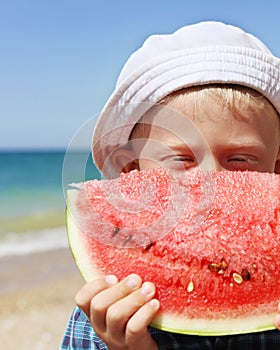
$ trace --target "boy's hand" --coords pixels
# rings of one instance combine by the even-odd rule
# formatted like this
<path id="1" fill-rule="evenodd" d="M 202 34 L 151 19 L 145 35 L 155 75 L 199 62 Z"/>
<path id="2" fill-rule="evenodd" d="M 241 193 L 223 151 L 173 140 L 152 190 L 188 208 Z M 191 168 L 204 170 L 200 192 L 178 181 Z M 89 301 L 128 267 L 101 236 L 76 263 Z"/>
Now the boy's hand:
<path id="1" fill-rule="evenodd" d="M 159 301 L 153 298 L 155 294 L 155 288 L 154 284 L 147 282 L 142 283 L 141 278 L 137 275 L 131 275 L 118 283 L 116 276 L 101 277 L 85 285 L 76 295 L 76 303 L 85 313 L 88 317 L 96 333 L 106 344 L 110 350 L 127 350 L 131 349 L 136 350 L 157 350 L 158 348 L 147 329 L 149 324 L 156 314 L 159 308 Z"/>
<path id="2" fill-rule="evenodd" d="M 280 330 L 280 304 L 279 302 L 278 309 L 278 314 L 275 316 L 274 321 L 275 327 Z"/>

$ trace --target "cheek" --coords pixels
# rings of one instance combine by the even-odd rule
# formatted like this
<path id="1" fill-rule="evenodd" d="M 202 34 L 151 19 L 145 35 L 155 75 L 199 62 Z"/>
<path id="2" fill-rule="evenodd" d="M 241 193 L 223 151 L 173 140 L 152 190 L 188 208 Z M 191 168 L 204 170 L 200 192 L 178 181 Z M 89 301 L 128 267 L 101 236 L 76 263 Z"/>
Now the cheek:
<path id="1" fill-rule="evenodd" d="M 139 170 L 152 169 L 154 169 L 162 167 L 160 163 L 155 161 L 155 160 L 144 158 L 140 158 L 139 161 Z"/>

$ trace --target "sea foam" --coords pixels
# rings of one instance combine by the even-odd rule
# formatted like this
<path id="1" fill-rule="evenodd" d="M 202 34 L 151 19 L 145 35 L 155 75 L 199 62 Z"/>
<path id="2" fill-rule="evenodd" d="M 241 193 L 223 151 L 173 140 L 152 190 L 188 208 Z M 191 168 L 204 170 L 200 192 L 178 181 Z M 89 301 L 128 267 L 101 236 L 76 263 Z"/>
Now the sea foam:
<path id="1" fill-rule="evenodd" d="M 8 256 L 21 255 L 25 255 L 33 253 L 40 252 L 68 247 L 68 241 L 65 227 L 59 227 L 57 228 L 50 228 L 42 230 L 17 233 L 10 232 L 10 233 L 1 234 L 0 245 L 0 258 Z"/>

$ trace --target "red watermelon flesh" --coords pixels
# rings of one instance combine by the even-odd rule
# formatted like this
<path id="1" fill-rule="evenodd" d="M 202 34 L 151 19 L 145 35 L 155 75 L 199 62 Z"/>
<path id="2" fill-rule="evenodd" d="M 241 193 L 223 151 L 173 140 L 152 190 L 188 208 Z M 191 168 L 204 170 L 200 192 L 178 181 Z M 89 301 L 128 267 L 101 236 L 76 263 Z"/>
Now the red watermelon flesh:
<path id="1" fill-rule="evenodd" d="M 248 172 L 204 172 L 186 173 L 183 178 L 174 178 L 162 169 L 154 170 L 134 171 L 112 180 L 93 180 L 78 184 L 67 193 L 67 226 L 70 245 L 77 264 L 86 280 L 92 280 L 98 273 L 115 274 L 121 279 L 131 273 L 137 273 L 145 280 L 155 282 L 161 306 L 160 312 L 151 324 L 155 327 L 173 332 L 206 335 L 219 335 L 254 332 L 273 328 L 273 318 L 277 311 L 277 306 L 280 300 L 280 176 L 275 174 Z"/>

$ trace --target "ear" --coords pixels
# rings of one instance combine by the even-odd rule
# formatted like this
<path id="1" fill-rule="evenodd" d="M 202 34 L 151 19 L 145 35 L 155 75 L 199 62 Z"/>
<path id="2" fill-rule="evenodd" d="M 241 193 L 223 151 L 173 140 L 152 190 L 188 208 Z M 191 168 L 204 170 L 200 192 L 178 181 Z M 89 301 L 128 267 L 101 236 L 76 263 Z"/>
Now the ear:
<path id="1" fill-rule="evenodd" d="M 119 173 L 124 172 L 126 173 L 136 169 L 139 170 L 139 168 L 138 159 L 136 159 L 134 154 L 132 151 L 125 149 L 119 148 L 115 150 L 111 156 L 111 161 L 113 165 L 115 170 L 119 172 Z"/>

